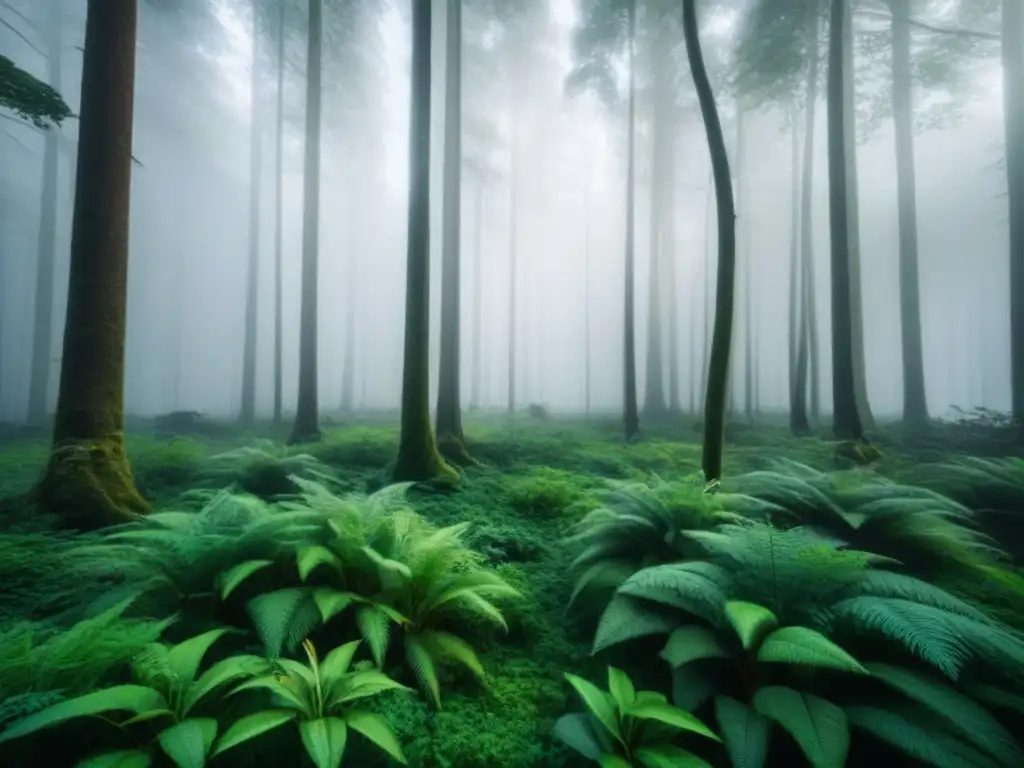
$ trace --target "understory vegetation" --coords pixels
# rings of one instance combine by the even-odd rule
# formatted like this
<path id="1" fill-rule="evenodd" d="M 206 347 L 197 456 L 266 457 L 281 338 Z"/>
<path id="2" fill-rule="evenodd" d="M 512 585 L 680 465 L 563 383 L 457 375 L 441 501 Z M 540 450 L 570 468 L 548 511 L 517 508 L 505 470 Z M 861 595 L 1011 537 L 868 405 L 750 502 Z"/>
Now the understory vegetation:
<path id="1" fill-rule="evenodd" d="M 709 487 L 700 475 L 700 446 L 688 424 L 623 446 L 617 424 L 559 421 L 534 423 L 478 418 L 466 426 L 473 458 L 458 487 L 387 483 L 398 432 L 368 418 L 327 430 L 323 442 L 294 449 L 226 426 L 177 437 L 137 429 L 127 442 L 139 485 L 156 509 L 142 521 L 94 533 L 69 534 L 8 505 L 0 521 L 0 764 L 109 768 L 290 765 L 451 768 L 763 766 L 926 765 L 942 768 L 1020 768 L 1024 755 L 1016 735 L 1024 724 L 1024 579 L 1020 571 L 1024 460 L 1001 457 L 1001 429 L 980 416 L 923 430 L 881 427 L 868 465 L 836 443 L 788 437 L 785 426 L 732 424 L 723 480 Z M 46 445 L 14 438 L 0 445 L 0 495 L 11 495 L 32 482 L 46 456 Z"/>

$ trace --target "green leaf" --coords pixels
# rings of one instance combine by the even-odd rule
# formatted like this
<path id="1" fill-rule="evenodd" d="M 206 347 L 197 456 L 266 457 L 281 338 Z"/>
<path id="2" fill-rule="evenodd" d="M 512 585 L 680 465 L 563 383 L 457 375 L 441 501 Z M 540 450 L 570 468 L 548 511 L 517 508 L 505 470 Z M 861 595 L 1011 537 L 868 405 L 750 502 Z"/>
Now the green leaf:
<path id="1" fill-rule="evenodd" d="M 378 667 L 382 666 L 389 642 L 390 618 L 371 604 L 357 609 L 356 615 L 357 625 L 363 638 L 366 642 Z"/>
<path id="2" fill-rule="evenodd" d="M 634 703 L 636 696 L 636 691 L 628 675 L 620 669 L 609 666 L 608 671 L 609 690 L 620 711 L 625 711 L 628 707 Z"/>
<path id="3" fill-rule="evenodd" d="M 370 697 L 388 690 L 411 690 L 397 682 L 375 668 L 345 675 L 332 689 L 330 698 L 332 704 L 343 704 L 357 699 Z"/>
<path id="4" fill-rule="evenodd" d="M 412 573 L 408 565 L 399 561 L 385 557 L 371 547 L 365 545 L 362 549 L 363 553 L 376 565 L 385 572 L 392 573 L 397 573 L 407 579 L 412 578 Z"/>
<path id="5" fill-rule="evenodd" d="M 136 685 L 120 685 L 86 694 L 82 696 L 60 702 L 14 722 L 0 734 L 0 743 L 66 722 L 72 719 L 115 711 L 129 711 L 136 715 L 149 711 L 168 709 L 169 705 L 162 694 L 152 688 Z"/>
<path id="6" fill-rule="evenodd" d="M 593 720 L 590 715 L 583 713 L 576 713 L 561 716 L 555 724 L 554 731 L 555 737 L 584 757 L 596 762 L 600 759 L 602 752 L 602 745 L 593 730 L 592 724 Z"/>
<path id="7" fill-rule="evenodd" d="M 672 702 L 685 711 L 693 712 L 718 691 L 722 686 L 718 677 L 699 663 L 693 663 L 672 669 Z"/>
<path id="8" fill-rule="evenodd" d="M 322 622 L 326 623 L 332 618 L 343 611 L 354 602 L 356 596 L 348 592 L 339 591 L 329 587 L 316 587 L 312 593 L 313 599 L 320 614 Z"/>
<path id="9" fill-rule="evenodd" d="M 327 686 L 331 685 L 338 679 L 348 673 L 352 660 L 362 641 L 354 640 L 337 647 L 327 654 L 320 666 L 321 675 Z"/>
<path id="10" fill-rule="evenodd" d="M 868 674 L 867 670 L 855 659 L 841 648 L 819 632 L 808 628 L 795 626 L 777 629 L 766 637 L 758 652 L 757 657 L 758 662 L 773 662 L 805 665 L 839 670 L 862 674 Z"/>
<path id="11" fill-rule="evenodd" d="M 221 573 L 219 577 L 220 599 L 225 601 L 244 581 L 257 572 L 275 563 L 271 560 L 257 559 L 240 563 Z"/>
<path id="12" fill-rule="evenodd" d="M 710 763 L 685 749 L 670 744 L 643 746 L 633 751 L 633 755 L 636 761 L 647 768 L 712 768 Z"/>
<path id="13" fill-rule="evenodd" d="M 678 730 L 699 734 L 716 741 L 720 741 L 719 737 L 694 715 L 670 704 L 666 703 L 650 701 L 638 701 L 635 705 L 629 708 L 624 714 L 629 717 L 641 720 L 651 720 L 665 724 Z"/>
<path id="14" fill-rule="evenodd" d="M 587 709 L 608 732 L 612 736 L 621 743 L 623 742 L 622 736 L 616 716 L 614 701 L 611 696 L 592 683 L 580 677 L 566 673 L 565 678 L 576 691 Z"/>
<path id="15" fill-rule="evenodd" d="M 279 710 L 265 710 L 242 717 L 231 725 L 224 733 L 218 741 L 211 756 L 215 756 L 233 747 L 246 742 L 285 723 L 295 719 L 297 713 L 293 711 Z"/>
<path id="16" fill-rule="evenodd" d="M 339 768 L 344 755 L 347 739 L 347 726 L 343 719 L 332 717 L 300 722 L 299 728 L 302 741 L 307 753 L 317 768 Z"/>
<path id="17" fill-rule="evenodd" d="M 162 749 L 178 768 L 204 768 L 217 734 L 218 725 L 216 720 L 211 718 L 195 718 L 184 720 L 160 732 L 157 738 Z"/>
<path id="18" fill-rule="evenodd" d="M 428 649 L 413 635 L 407 635 L 405 642 L 406 659 L 421 685 L 429 694 L 434 704 L 440 707 L 440 689 L 436 665 Z"/>
<path id="19" fill-rule="evenodd" d="M 715 696 L 716 721 L 733 768 L 762 768 L 766 764 L 770 739 L 771 720 L 747 705 L 727 696 Z"/>
<path id="20" fill-rule="evenodd" d="M 598 761 L 600 768 L 632 768 L 627 760 L 617 755 L 606 753 L 601 755 Z"/>
<path id="21" fill-rule="evenodd" d="M 300 548 L 296 556 L 298 573 L 301 581 L 305 582 L 314 569 L 322 565 L 328 565 L 337 571 L 341 571 L 341 563 L 335 554 L 329 549 L 321 545 Z"/>
<path id="22" fill-rule="evenodd" d="M 194 681 L 203 658 L 211 646 L 226 633 L 226 629 L 213 629 L 185 640 L 178 644 L 169 648 L 167 658 L 170 669 L 179 684 L 186 684 Z"/>
<path id="23" fill-rule="evenodd" d="M 83 759 L 75 764 L 75 768 L 148 768 L 152 762 L 150 754 L 142 750 L 124 750 L 104 753 Z"/>
<path id="24" fill-rule="evenodd" d="M 315 716 L 310 702 L 305 699 L 305 687 L 301 688 L 294 684 L 286 684 L 286 679 L 280 679 L 276 674 L 270 674 L 244 682 L 233 689 L 231 695 L 250 690 L 264 690 L 282 699 L 281 705 L 295 709 L 308 717 Z"/>
<path id="25" fill-rule="evenodd" d="M 407 763 L 399 742 L 393 729 L 387 719 L 378 714 L 359 710 L 354 710 L 346 713 L 345 720 L 349 728 L 361 734 L 394 759 L 403 764 Z"/>
<path id="26" fill-rule="evenodd" d="M 673 667 L 679 667 L 696 660 L 710 658 L 728 658 L 729 654 L 720 644 L 714 632 L 708 628 L 698 625 L 689 625 L 673 630 L 660 656 Z"/>
<path id="27" fill-rule="evenodd" d="M 265 674 L 269 671 L 269 665 L 265 658 L 252 655 L 240 655 L 227 658 L 215 663 L 201 675 L 195 683 L 188 687 L 182 702 L 182 714 L 186 716 L 197 703 L 216 689 L 241 677 Z"/>
<path id="28" fill-rule="evenodd" d="M 844 768 L 850 744 L 849 729 L 844 711 L 834 704 L 819 697 L 782 686 L 765 686 L 758 690 L 753 699 L 753 706 L 760 713 L 778 723 L 792 736 L 814 768 Z"/>
<path id="29" fill-rule="evenodd" d="M 765 633 L 778 625 L 778 620 L 774 613 L 763 606 L 753 603 L 742 601 L 727 601 L 725 605 L 725 613 L 727 618 L 736 631 L 745 650 L 752 648 Z"/>

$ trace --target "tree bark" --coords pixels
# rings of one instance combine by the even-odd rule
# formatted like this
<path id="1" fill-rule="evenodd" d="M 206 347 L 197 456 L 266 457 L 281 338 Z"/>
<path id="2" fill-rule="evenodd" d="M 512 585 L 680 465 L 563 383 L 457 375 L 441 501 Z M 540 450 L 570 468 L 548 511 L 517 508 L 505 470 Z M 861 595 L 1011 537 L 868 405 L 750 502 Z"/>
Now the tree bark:
<path id="1" fill-rule="evenodd" d="M 628 57 L 629 79 L 627 145 L 625 264 L 624 289 L 624 327 L 623 416 L 625 437 L 628 442 L 639 437 L 639 419 L 637 403 L 635 336 L 635 276 L 634 272 L 635 248 L 635 60 L 636 0 L 630 0 L 628 8 Z"/>
<path id="2" fill-rule="evenodd" d="M 662 216 L 661 204 L 660 165 L 663 161 L 658 121 L 654 119 L 650 175 L 649 232 L 650 244 L 650 261 L 648 281 L 647 335 L 645 392 L 644 401 L 644 417 L 657 420 L 664 417 L 666 410 L 664 378 L 661 293 L 661 236 L 660 223 Z"/>
<path id="3" fill-rule="evenodd" d="M 831 239 L 832 360 L 833 376 L 833 432 L 837 439 L 859 439 L 863 437 L 856 395 L 853 341 L 853 327 L 850 261 L 849 213 L 847 208 L 849 191 L 845 145 L 848 136 L 845 130 L 844 80 L 849 71 L 844 72 L 843 55 L 846 15 L 843 0 L 831 0 L 827 104 L 828 124 L 829 192 Z"/>
<path id="4" fill-rule="evenodd" d="M 257 334 L 259 266 L 260 238 L 260 208 L 262 180 L 262 117 L 259 102 L 260 97 L 259 58 L 259 13 L 257 5 L 258 0 L 254 0 L 253 10 L 251 80 L 250 131 L 249 250 L 246 279 L 246 295 L 241 396 L 239 423 L 250 427 L 255 421 Z"/>
<path id="5" fill-rule="evenodd" d="M 285 0 L 279 0 L 277 67 L 277 90 L 275 150 L 275 219 L 274 338 L 274 367 L 273 420 L 275 425 L 280 425 L 282 418 L 283 384 L 283 161 L 284 105 L 285 39 Z"/>
<path id="6" fill-rule="evenodd" d="M 62 515 L 70 527 L 87 528 L 133 520 L 149 509 L 136 488 L 124 445 L 124 359 L 127 303 L 128 243 L 131 180 L 137 0 L 88 0 L 83 61 L 75 203 L 73 212 L 68 305 L 63 342 L 63 360 L 51 456 L 36 493 L 41 506 Z"/>
<path id="7" fill-rule="evenodd" d="M 482 323 L 483 261 L 482 238 L 483 202 L 483 179 L 479 178 L 475 181 L 473 219 L 473 241 L 474 261 L 473 284 L 473 360 L 471 394 L 471 408 L 482 408 L 483 332 Z"/>
<path id="8" fill-rule="evenodd" d="M 289 443 L 294 444 L 318 441 L 321 437 L 318 422 L 318 265 L 320 189 L 322 26 L 323 0 L 309 0 L 309 27 L 307 55 L 306 122 L 306 139 L 304 165 L 303 242 L 302 264 L 298 394 L 296 414 Z"/>
<path id="9" fill-rule="evenodd" d="M 713 93 L 701 52 L 696 14 L 696 0 L 683 0 L 683 27 L 687 53 L 706 131 L 715 185 L 718 231 L 718 267 L 715 318 L 705 403 L 704 434 L 702 465 L 705 481 L 712 484 L 720 479 L 722 471 L 723 436 L 732 335 L 736 266 L 736 216 L 727 149 Z"/>
<path id="10" fill-rule="evenodd" d="M 458 480 L 457 473 L 445 463 L 437 448 L 431 423 L 429 397 L 430 243 L 430 117 L 431 93 L 431 0 L 412 0 L 412 71 L 410 91 L 408 232 L 405 330 L 400 443 L 393 473 L 394 481 Z"/>
<path id="11" fill-rule="evenodd" d="M 1024 439 L 1024 0 L 1003 0 L 1002 17 L 1002 54 L 1006 167 L 1009 213 L 1010 344 L 1011 372 L 1011 401 L 1012 415 Z"/>
<path id="12" fill-rule="evenodd" d="M 517 267 L 518 245 L 517 241 L 518 227 L 518 170 L 519 150 L 517 146 L 516 121 L 514 102 L 510 119 L 510 161 L 509 233 L 508 332 L 507 411 L 510 416 L 514 414 L 516 405 L 517 321 L 517 302 L 518 272 Z M 513 93 L 513 102 L 517 96 Z"/>
<path id="13" fill-rule="evenodd" d="M 349 211 L 348 222 L 348 251 L 346 285 L 346 301 L 341 400 L 340 404 L 342 413 L 350 414 L 354 411 L 355 367 L 355 346 L 356 342 L 355 325 L 357 314 L 357 266 L 358 252 L 356 246 L 355 230 L 358 219 L 355 210 L 355 195 L 350 193 L 348 204 Z"/>
<path id="14" fill-rule="evenodd" d="M 814 217 L 813 210 L 815 153 L 814 140 L 818 94 L 818 64 L 819 46 L 818 17 L 813 15 L 811 21 L 807 87 L 806 92 L 803 170 L 801 184 L 800 236 L 801 262 L 801 319 L 797 363 L 797 380 L 800 384 L 794 427 L 795 434 L 810 433 L 811 424 L 820 421 L 820 359 L 821 355 L 818 328 L 814 244 Z M 807 417 L 808 396 L 810 413 Z"/>
<path id="15" fill-rule="evenodd" d="M 591 349 L 591 289 L 590 282 L 591 260 L 591 207 L 592 203 L 591 192 L 591 180 L 588 172 L 584 194 L 584 286 L 585 296 L 584 319 L 584 357 L 585 413 L 589 416 L 592 410 Z"/>

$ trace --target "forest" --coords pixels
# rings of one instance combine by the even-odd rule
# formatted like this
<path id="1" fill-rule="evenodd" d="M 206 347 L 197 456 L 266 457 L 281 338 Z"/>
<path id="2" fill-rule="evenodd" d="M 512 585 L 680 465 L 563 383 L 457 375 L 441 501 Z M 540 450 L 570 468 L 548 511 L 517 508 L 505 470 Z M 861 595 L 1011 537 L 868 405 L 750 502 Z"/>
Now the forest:
<path id="1" fill-rule="evenodd" d="M 904 766 L 1014 768 L 1024 766 L 1024 309 L 1024 0 L 0 0 L 0 765 L 81 768 L 225 768 L 284 764 L 320 768 L 720 768 Z"/>

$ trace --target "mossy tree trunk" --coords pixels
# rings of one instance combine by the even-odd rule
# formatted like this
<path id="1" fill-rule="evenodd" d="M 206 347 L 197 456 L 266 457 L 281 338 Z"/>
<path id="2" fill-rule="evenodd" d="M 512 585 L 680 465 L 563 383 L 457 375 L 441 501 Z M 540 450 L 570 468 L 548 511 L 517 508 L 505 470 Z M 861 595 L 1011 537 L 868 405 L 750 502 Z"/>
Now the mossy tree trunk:
<path id="1" fill-rule="evenodd" d="M 736 216 L 727 150 L 714 96 L 701 51 L 696 14 L 696 0 L 683 0 L 683 29 L 688 59 L 698 97 L 709 146 L 716 198 L 718 234 L 718 267 L 715 318 L 705 401 L 704 435 L 702 467 L 707 482 L 717 481 L 721 476 L 722 468 L 724 425 L 732 335 L 736 266 Z"/>
<path id="2" fill-rule="evenodd" d="M 429 390 L 430 250 L 429 189 L 430 181 L 431 31 L 431 0 L 412 0 L 412 48 L 410 100 L 410 116 L 408 230 L 405 323 L 401 425 L 400 443 L 393 473 L 394 481 L 456 480 L 458 475 L 445 462 L 438 451 L 430 419 Z"/>
<path id="3" fill-rule="evenodd" d="M 844 28 L 846 20 L 843 0 L 831 0 L 827 98 L 828 128 L 829 189 L 831 240 L 832 359 L 833 377 L 833 432 L 837 439 L 859 439 L 863 437 L 856 394 L 853 337 L 853 316 L 850 262 L 849 214 L 847 208 L 849 191 L 845 145 L 848 138 L 844 117 L 844 79 L 847 75 L 843 67 Z"/>
<path id="4" fill-rule="evenodd" d="M 260 91 L 259 42 L 260 37 L 258 0 L 253 0 L 253 16 L 250 85 L 250 178 L 249 201 L 249 250 L 247 266 L 241 397 L 239 421 L 243 426 L 250 426 L 255 423 L 256 400 L 256 375 L 260 232 L 260 208 L 262 180 L 262 118 L 260 106 Z"/>
<path id="5" fill-rule="evenodd" d="M 309 26 L 307 56 L 306 127 L 304 169 L 303 242 L 301 294 L 298 396 L 295 420 L 289 440 L 290 444 L 313 442 L 321 438 L 318 422 L 318 259 L 319 233 L 321 108 L 322 26 L 323 0 L 309 0 Z"/>
<path id="6" fill-rule="evenodd" d="M 1012 414 L 1024 439 L 1024 0 L 1003 0 L 1001 52 L 1004 83 L 1004 118 L 1006 151 L 1006 166 L 1009 212 L 1009 237 L 1011 402 Z"/>
<path id="7" fill-rule="evenodd" d="M 277 52 L 277 88 L 275 150 L 275 232 L 274 255 L 274 317 L 273 380 L 273 423 L 279 425 L 282 419 L 283 393 L 283 165 L 285 44 L 286 40 L 285 17 L 285 0 L 279 0 Z"/>
<path id="8" fill-rule="evenodd" d="M 461 406 L 461 178 L 463 160 L 461 148 L 462 116 L 461 94 L 462 44 L 462 0 L 446 0 L 445 116 L 444 127 L 441 311 L 439 378 L 436 411 L 436 429 L 439 445 L 447 458 L 459 464 L 469 463 L 469 458 L 464 445 Z"/>
<path id="9" fill-rule="evenodd" d="M 50 125 L 45 135 L 40 216 L 38 235 L 33 333 L 27 423 L 33 426 L 40 426 L 45 423 L 48 413 L 53 350 L 54 287 L 55 273 L 60 141 L 60 127 Z M 56 91 L 61 92 L 62 46 L 62 17 L 60 0 L 50 0 L 47 36 L 47 82 Z"/>
<path id="10" fill-rule="evenodd" d="M 635 122 L 635 64 L 636 0 L 628 0 L 628 68 L 629 72 L 628 101 L 625 249 L 624 302 L 624 354 L 623 377 L 623 417 L 625 437 L 627 441 L 636 439 L 639 435 L 639 420 L 637 400 L 635 340 Z"/>
<path id="11" fill-rule="evenodd" d="M 35 494 L 42 507 L 62 515 L 71 527 L 88 528 L 129 521 L 149 510 L 136 488 L 124 444 L 123 415 L 129 226 L 137 17 L 137 0 L 90 0 L 88 4 L 83 61 L 77 168 L 70 263 L 69 292 L 63 346 L 63 360 L 51 455 Z"/>

